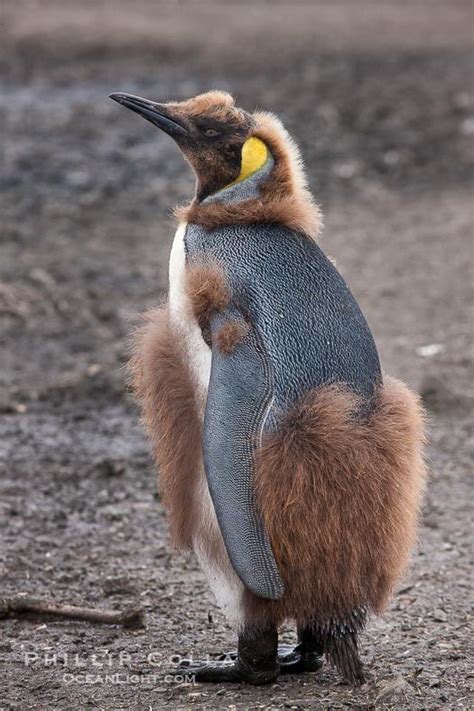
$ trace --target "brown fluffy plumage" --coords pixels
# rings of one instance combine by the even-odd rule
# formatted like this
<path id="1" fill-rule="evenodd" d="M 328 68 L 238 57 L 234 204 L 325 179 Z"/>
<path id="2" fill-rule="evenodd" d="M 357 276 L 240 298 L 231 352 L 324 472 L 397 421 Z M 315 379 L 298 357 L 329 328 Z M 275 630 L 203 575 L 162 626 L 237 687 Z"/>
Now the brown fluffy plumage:
<path id="1" fill-rule="evenodd" d="M 229 111 L 236 104 L 231 94 L 225 91 L 217 90 L 212 90 L 183 101 L 175 103 L 171 102 L 168 106 L 176 106 L 178 110 L 185 116 L 192 117 L 199 117 L 210 114 L 218 118 L 226 119 Z M 230 116 L 234 115 L 230 112 Z"/>
<path id="2" fill-rule="evenodd" d="M 185 287 L 187 296 L 189 297 L 194 315 L 203 333 L 208 333 L 210 318 L 214 313 L 223 311 L 229 303 L 230 293 L 223 270 L 219 266 L 212 264 L 197 264 L 188 268 L 186 272 L 186 280 Z"/>
<path id="3" fill-rule="evenodd" d="M 145 325 L 136 332 L 133 339 L 133 354 L 130 364 L 131 383 L 141 408 L 143 420 L 151 441 L 153 455 L 159 474 L 159 489 L 163 503 L 167 510 L 172 543 L 178 548 L 190 547 L 196 519 L 195 510 L 196 492 L 202 467 L 201 456 L 201 428 L 190 374 L 180 353 L 179 339 L 170 327 L 167 307 L 150 310 L 144 317 Z"/>
<path id="4" fill-rule="evenodd" d="M 149 310 L 143 317 L 144 325 L 136 330 L 132 338 L 132 357 L 129 364 L 130 383 L 141 410 L 143 422 L 151 442 L 153 458 L 158 472 L 158 480 L 161 499 L 166 509 L 171 541 L 176 549 L 187 549 L 192 547 L 194 540 L 228 579 L 238 581 L 227 554 L 215 516 L 208 518 L 202 516 L 202 506 L 212 507 L 207 485 L 202 458 L 202 428 L 197 405 L 193 380 L 182 354 L 182 348 L 178 332 L 170 327 L 168 306 Z"/>
<path id="5" fill-rule="evenodd" d="M 261 600 L 247 593 L 248 614 L 261 622 L 267 618 L 278 623 L 287 617 L 295 618 L 302 625 L 338 620 L 344 621 L 355 610 L 365 608 L 379 612 L 384 608 L 396 582 L 406 567 L 416 536 L 417 522 L 426 473 L 422 452 L 424 440 L 423 411 L 418 399 L 403 383 L 387 377 L 378 395 L 374 409 L 366 421 L 352 417 L 357 408 L 357 397 L 340 387 L 330 386 L 310 392 L 293 410 L 285 415 L 278 431 L 265 437 L 256 459 L 255 484 L 257 498 L 277 563 L 286 587 L 285 596 L 277 602 Z"/>
<path id="6" fill-rule="evenodd" d="M 216 336 L 217 347 L 222 354 L 229 355 L 234 351 L 237 345 L 243 341 L 249 330 L 248 324 L 240 321 L 228 321 L 222 325 Z"/>

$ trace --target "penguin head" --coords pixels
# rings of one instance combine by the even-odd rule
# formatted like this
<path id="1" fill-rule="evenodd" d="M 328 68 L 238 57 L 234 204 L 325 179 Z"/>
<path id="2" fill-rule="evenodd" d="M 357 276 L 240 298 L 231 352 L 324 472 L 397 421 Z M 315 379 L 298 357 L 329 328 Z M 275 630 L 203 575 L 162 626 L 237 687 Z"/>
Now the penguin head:
<path id="1" fill-rule="evenodd" d="M 234 105 L 234 100 L 230 94 L 220 91 L 211 91 L 181 102 L 158 103 L 125 93 L 114 93 L 109 97 L 137 113 L 173 138 L 196 173 L 197 179 L 196 199 L 200 201 L 226 187 L 251 175 L 263 165 L 267 159 L 268 149 L 262 140 L 252 135 L 256 127 L 256 122 L 252 115 Z"/>
<path id="2" fill-rule="evenodd" d="M 257 111 L 251 114 L 235 106 L 232 95 L 221 91 L 210 91 L 185 101 L 159 103 L 128 94 L 114 93 L 111 98 L 149 121 L 173 138 L 192 167 L 197 177 L 196 194 L 190 205 L 176 208 L 175 215 L 178 221 L 193 222 L 210 229 L 220 225 L 248 223 L 279 223 L 312 237 L 316 236 L 321 225 L 321 214 L 309 190 L 299 150 L 278 118 L 270 113 Z M 229 192 L 223 200 L 222 190 L 241 182 L 242 190 L 231 191 L 234 200 L 229 200 Z M 235 200 L 235 194 L 243 195 L 242 200 Z"/>

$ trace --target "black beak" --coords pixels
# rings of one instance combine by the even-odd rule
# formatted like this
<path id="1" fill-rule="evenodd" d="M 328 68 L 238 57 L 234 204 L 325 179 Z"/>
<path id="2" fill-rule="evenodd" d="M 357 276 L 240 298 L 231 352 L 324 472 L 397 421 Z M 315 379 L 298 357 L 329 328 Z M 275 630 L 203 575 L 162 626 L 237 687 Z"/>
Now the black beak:
<path id="1" fill-rule="evenodd" d="M 184 136 L 188 133 L 184 126 L 172 116 L 172 110 L 165 105 L 156 103 L 140 97 L 124 93 L 112 93 L 110 98 L 140 115 L 144 118 L 149 121 L 172 137 L 178 139 Z"/>

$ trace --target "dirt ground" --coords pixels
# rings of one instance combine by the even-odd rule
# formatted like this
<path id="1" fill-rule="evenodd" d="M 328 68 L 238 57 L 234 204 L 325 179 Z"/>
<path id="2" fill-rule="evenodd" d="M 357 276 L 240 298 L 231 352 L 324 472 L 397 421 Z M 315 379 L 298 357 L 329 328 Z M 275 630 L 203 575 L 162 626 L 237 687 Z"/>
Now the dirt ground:
<path id="1" fill-rule="evenodd" d="M 138 603 L 147 613 L 148 628 L 140 630 L 32 617 L 0 620 L 0 709 L 329 709 L 350 708 L 467 709 L 474 706 L 469 686 L 473 676 L 469 662 L 470 552 L 473 375 L 472 368 L 472 137 L 474 129 L 470 3 L 461 0 L 266 2 L 79 2 L 3 0 L 1 106 L 3 137 L 0 279 L 0 350 L 1 594 L 28 592 L 62 602 L 117 609 Z M 415 564 L 383 618 L 372 620 L 360 643 L 370 682 L 357 691 L 341 684 L 330 666 L 317 675 L 282 678 L 267 688 L 173 684 L 165 676 L 176 655 L 200 657 L 233 649 L 235 642 L 193 558 L 171 556 L 148 449 L 123 378 L 127 335 L 139 310 L 158 301 L 166 287 L 168 255 L 174 228 L 168 211 L 191 195 L 194 180 L 171 140 L 106 98 L 111 91 L 123 90 L 158 99 L 183 98 L 213 87 L 234 91 L 240 105 L 277 111 L 302 148 L 312 187 L 325 213 L 324 249 L 333 256 L 361 304 L 376 337 L 385 370 L 406 380 L 423 395 L 430 412 L 430 481 Z"/>

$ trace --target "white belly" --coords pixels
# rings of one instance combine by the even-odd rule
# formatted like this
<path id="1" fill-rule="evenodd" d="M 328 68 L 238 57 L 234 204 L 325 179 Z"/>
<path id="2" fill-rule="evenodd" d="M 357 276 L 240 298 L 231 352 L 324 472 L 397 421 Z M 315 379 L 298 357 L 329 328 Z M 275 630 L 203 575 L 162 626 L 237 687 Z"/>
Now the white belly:
<path id="1" fill-rule="evenodd" d="M 185 289 L 185 259 L 184 238 L 186 230 L 186 223 L 181 223 L 176 232 L 170 256 L 169 269 L 169 299 L 170 319 L 175 329 L 179 332 L 197 392 L 199 410 L 203 413 L 207 397 L 211 366 L 211 350 L 202 337 L 201 330 L 194 316 L 190 302 Z"/>
<path id="2" fill-rule="evenodd" d="M 200 483 L 196 493 L 199 498 L 197 506 L 200 512 L 193 541 L 194 550 L 218 603 L 223 610 L 229 622 L 238 629 L 243 625 L 242 598 L 244 587 L 231 565 L 226 551 L 209 491 L 204 471 L 200 471 Z M 186 264 L 184 242 L 186 222 L 179 226 L 174 239 L 169 262 L 169 303 L 171 324 L 179 333 L 196 390 L 196 399 L 200 415 L 203 420 L 210 377 L 212 352 L 202 337 L 201 330 L 194 316 L 190 302 L 185 289 L 185 274 Z"/>

